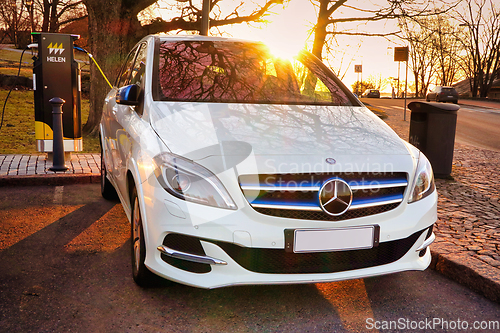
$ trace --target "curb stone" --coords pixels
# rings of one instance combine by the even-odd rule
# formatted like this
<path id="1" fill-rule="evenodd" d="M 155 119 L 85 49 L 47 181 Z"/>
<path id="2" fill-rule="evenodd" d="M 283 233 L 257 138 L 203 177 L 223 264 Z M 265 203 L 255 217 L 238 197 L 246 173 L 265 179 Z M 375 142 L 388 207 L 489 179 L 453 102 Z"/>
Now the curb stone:
<path id="1" fill-rule="evenodd" d="M 59 175 L 55 174 L 53 175 L 36 175 L 14 176 L 0 176 L 0 187 L 7 186 L 58 186 L 75 184 L 79 184 L 100 183 L 100 175 L 88 173 L 89 174 L 63 174 Z"/>
<path id="2" fill-rule="evenodd" d="M 441 252 L 440 243 L 431 245 L 432 260 L 430 268 L 484 296 L 494 302 L 500 303 L 500 274 L 492 270 L 491 266 L 467 254 L 459 253 L 446 253 L 446 251 Z"/>

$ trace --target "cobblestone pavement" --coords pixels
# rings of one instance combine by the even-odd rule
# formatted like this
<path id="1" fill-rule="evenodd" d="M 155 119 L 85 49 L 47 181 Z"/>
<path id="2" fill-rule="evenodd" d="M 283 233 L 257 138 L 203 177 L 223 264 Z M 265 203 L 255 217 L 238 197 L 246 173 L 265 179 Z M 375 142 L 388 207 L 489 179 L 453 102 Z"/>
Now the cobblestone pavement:
<path id="1" fill-rule="evenodd" d="M 0 155 L 0 176 L 16 176 L 39 175 L 52 175 L 56 173 L 48 169 L 53 166 L 52 162 L 48 159 L 46 154 L 27 154 L 23 155 L 19 154 L 13 155 Z M 100 174 L 100 154 L 71 154 L 71 159 L 66 161 L 65 164 L 68 169 L 66 172 L 56 172 L 59 174 Z"/>
<path id="2" fill-rule="evenodd" d="M 22 155 L 18 154 L 0 155 L 0 186 L 32 185 L 61 185 L 77 183 L 96 183 L 100 181 L 100 154 L 83 154 L 77 153 L 71 154 L 71 158 L 66 159 L 65 164 L 68 170 L 64 172 L 56 172 L 48 170 L 53 165 L 52 161 L 47 158 L 47 154 L 40 153 L 31 155 L 27 154 Z"/>
<path id="3" fill-rule="evenodd" d="M 439 194 L 438 209 L 438 220 L 435 225 L 434 230 L 437 239 L 432 246 L 433 260 L 431 267 L 483 294 L 490 299 L 499 302 L 500 296 L 500 153 L 467 145 L 455 144 L 452 172 L 450 179 L 436 179 L 436 186 Z M 402 113 L 395 110 L 389 113 L 389 118 L 385 120 L 403 139 L 408 140 L 409 130 L 409 121 L 402 121 Z"/>
<path id="4" fill-rule="evenodd" d="M 452 244 L 459 247 L 461 251 L 467 251 L 466 253 L 495 267 L 500 267 L 500 181 L 498 177 L 500 173 L 500 153 L 466 146 L 457 146 L 454 153 L 453 180 L 438 180 L 437 185 L 439 193 L 439 221 L 437 225 L 437 230 L 440 236 L 439 241 L 444 244 Z"/>

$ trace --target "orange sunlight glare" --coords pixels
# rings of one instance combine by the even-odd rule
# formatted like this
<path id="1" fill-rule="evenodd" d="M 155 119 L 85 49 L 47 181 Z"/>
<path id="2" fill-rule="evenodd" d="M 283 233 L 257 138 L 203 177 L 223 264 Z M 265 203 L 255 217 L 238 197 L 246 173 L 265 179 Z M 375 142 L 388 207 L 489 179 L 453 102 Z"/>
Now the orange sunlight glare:
<path id="1" fill-rule="evenodd" d="M 266 18 L 270 21 L 261 29 L 250 29 L 245 25 L 231 27 L 231 34 L 238 37 L 261 41 L 271 46 L 272 52 L 278 56 L 287 57 L 294 55 L 304 48 L 309 32 L 312 28 L 315 15 L 313 7 L 307 0 L 293 5 L 286 6 L 284 9 L 276 10 L 274 15 L 272 14 Z"/>
<path id="2" fill-rule="evenodd" d="M 321 295 L 330 303 L 337 312 L 345 329 L 350 332 L 357 332 L 366 331 L 366 318 L 374 318 L 374 314 L 371 307 L 371 303 L 367 293 L 363 278 L 362 279 L 351 280 L 328 283 L 319 283 L 315 285 Z M 373 330 L 374 333 L 378 332 L 377 330 Z"/>

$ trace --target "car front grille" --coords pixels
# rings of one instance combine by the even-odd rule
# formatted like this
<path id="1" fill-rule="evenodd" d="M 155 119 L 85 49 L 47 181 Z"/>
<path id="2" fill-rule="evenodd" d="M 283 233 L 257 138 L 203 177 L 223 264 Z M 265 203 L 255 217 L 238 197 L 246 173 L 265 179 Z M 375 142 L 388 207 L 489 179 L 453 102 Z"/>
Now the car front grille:
<path id="1" fill-rule="evenodd" d="M 240 187 L 253 209 L 262 214 L 286 218 L 310 220 L 336 221 L 350 219 L 382 213 L 397 208 L 402 201 L 408 184 L 406 173 L 310 173 L 306 174 L 282 174 L 240 175 L 239 180 Z M 332 179 L 340 179 L 348 183 L 352 191 L 352 203 L 349 209 L 343 214 L 339 216 L 335 216 L 325 213 L 319 204 L 319 192 L 323 184 Z"/>

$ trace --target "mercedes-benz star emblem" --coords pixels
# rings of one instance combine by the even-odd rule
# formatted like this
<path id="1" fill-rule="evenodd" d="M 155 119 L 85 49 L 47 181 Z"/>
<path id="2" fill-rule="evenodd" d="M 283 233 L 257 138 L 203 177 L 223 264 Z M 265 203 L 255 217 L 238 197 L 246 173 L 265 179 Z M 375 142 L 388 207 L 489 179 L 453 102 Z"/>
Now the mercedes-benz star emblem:
<path id="1" fill-rule="evenodd" d="M 322 209 L 328 214 L 333 216 L 337 216 L 341 215 L 346 212 L 349 208 L 352 202 L 352 191 L 349 185 L 344 181 L 340 179 L 331 179 L 324 183 L 319 192 L 319 202 Z"/>
<path id="2" fill-rule="evenodd" d="M 329 164 L 336 164 L 336 160 L 333 158 L 326 158 L 326 162 Z"/>

